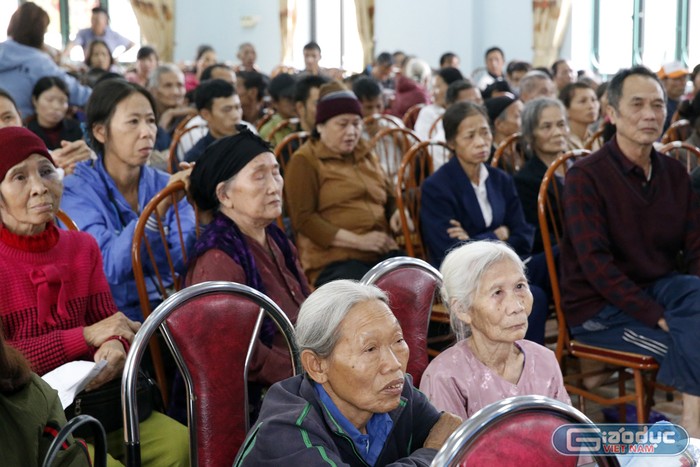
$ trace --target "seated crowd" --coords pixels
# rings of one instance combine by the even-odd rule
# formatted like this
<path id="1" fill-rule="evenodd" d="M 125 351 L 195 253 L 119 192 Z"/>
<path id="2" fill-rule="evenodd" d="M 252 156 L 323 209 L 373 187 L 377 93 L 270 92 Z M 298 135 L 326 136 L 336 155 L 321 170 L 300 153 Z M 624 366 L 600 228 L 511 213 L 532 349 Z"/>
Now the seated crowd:
<path id="1" fill-rule="evenodd" d="M 662 134 L 678 119 L 688 119 L 688 131 L 679 136 L 696 149 L 700 140 L 700 79 L 675 62 L 655 73 L 641 66 L 621 70 L 603 85 L 561 58 L 549 68 L 535 68 L 524 60 L 507 61 L 498 46 L 485 51 L 485 72 L 470 79 L 459 70 L 459 56 L 445 52 L 436 71 L 418 57 L 383 53 L 361 74 L 350 76 L 319 66 L 321 47 L 313 41 L 304 47 L 305 70 L 277 69 L 269 77 L 258 69 L 254 44 L 241 44 L 238 67 L 221 62 L 212 46 L 200 45 L 192 70 L 159 61 L 159 51 L 144 45 L 126 72 L 115 63 L 109 40 L 80 38 L 86 64 L 66 71 L 41 49 L 49 18 L 43 9 L 27 1 L 13 15 L 7 41 L 0 43 L 0 62 L 24 65 L 0 69 L 0 256 L 3 294 L 0 303 L 0 408 L 14 418 L 26 397 L 39 399 L 26 423 L 41 430 L 66 424 L 53 391 L 38 377 L 73 360 L 107 361 L 88 391 L 118 382 L 131 344 L 144 319 L 143 309 L 153 309 L 166 298 L 154 278 L 175 289 L 211 280 L 243 283 L 271 297 L 294 325 L 303 373 L 294 376 L 284 337 L 265 319 L 253 350 L 248 379 L 256 387 L 252 430 L 237 459 L 238 465 L 314 464 L 322 461 L 338 465 L 428 465 L 458 424 L 487 405 L 514 395 L 544 395 L 571 405 L 558 360 L 545 345 L 545 327 L 553 300 L 545 242 L 558 262 L 562 304 L 571 336 L 587 344 L 652 356 L 659 364 L 658 380 L 683 394 L 682 426 L 693 436 L 700 437 L 700 354 L 694 340 L 700 329 L 700 199 L 700 151 L 685 150 L 683 164 L 659 152 Z M 443 274 L 441 294 L 455 341 L 430 363 L 417 389 L 406 369 L 409 350 L 385 292 L 357 281 L 383 260 L 404 255 L 408 237 L 420 239 L 425 259 Z M 143 465 L 187 465 L 188 431 L 182 422 L 181 376 L 175 373 L 169 416 L 156 410 L 139 420 Z M 405 194 L 375 145 L 377 133 L 386 128 L 402 128 L 392 147 L 404 147 L 399 140 L 444 142 L 406 170 L 409 178 L 427 170 L 415 193 Z M 559 235 L 543 242 L 537 206 L 543 180 L 559 156 L 573 149 L 589 154 L 551 174 L 563 207 L 551 223 Z M 0 425 L 0 448 L 20 464 L 46 455 L 46 439 L 36 439 L 36 430 Z M 162 247 L 143 265 L 148 304 L 139 295 L 131 257 L 136 227 L 143 216 L 147 241 Z M 108 430 L 109 465 L 121 465 L 123 430 Z M 185 186 L 161 202 L 147 219 L 141 212 L 161 189 Z M 396 207 L 410 198 L 421 202 L 413 218 Z M 60 208 L 81 232 L 65 230 L 56 218 Z M 678 77 L 694 86 L 688 96 L 678 91 Z M 72 462 L 81 446 L 73 443 L 62 456 Z M 148 358 L 142 368 L 150 374 L 157 363 Z M 107 12 L 97 7 L 95 22 Z"/>

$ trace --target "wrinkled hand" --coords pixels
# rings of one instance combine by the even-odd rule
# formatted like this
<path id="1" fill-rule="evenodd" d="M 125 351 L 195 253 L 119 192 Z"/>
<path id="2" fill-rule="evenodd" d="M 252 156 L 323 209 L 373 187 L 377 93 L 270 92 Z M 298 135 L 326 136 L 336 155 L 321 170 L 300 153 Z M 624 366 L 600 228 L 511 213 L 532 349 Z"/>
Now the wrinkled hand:
<path id="1" fill-rule="evenodd" d="M 52 158 L 58 167 L 62 168 L 66 174 L 70 174 L 74 172 L 77 163 L 91 158 L 93 153 L 84 140 L 79 140 L 71 142 L 63 140 L 61 142 L 61 148 L 56 149 L 51 152 Z"/>
<path id="2" fill-rule="evenodd" d="M 183 117 L 196 114 L 197 112 L 196 108 L 185 106 L 180 106 L 182 107 L 171 108 L 164 111 L 159 120 L 159 126 L 164 129 L 168 129 L 175 118 Z"/>
<path id="3" fill-rule="evenodd" d="M 107 364 L 102 370 L 85 388 L 88 391 L 95 389 L 104 384 L 120 376 L 124 366 L 126 358 L 126 352 L 122 344 L 117 340 L 111 340 L 102 344 L 95 353 L 94 360 L 96 362 L 103 360 L 107 360 Z"/>
<path id="4" fill-rule="evenodd" d="M 494 234 L 496 235 L 498 239 L 505 242 L 509 239 L 509 231 L 508 227 L 504 226 L 501 226 L 494 230 Z"/>
<path id="5" fill-rule="evenodd" d="M 160 202 L 157 208 L 157 213 L 160 218 L 164 217 L 173 202 L 178 202 L 189 192 L 190 182 L 190 175 L 192 171 L 193 165 L 182 166 L 187 163 L 181 163 L 180 167 L 184 169 L 171 175 L 166 186 L 182 181 L 185 186 L 185 192 L 177 192 L 177 196 L 168 196 Z"/>
<path id="6" fill-rule="evenodd" d="M 373 231 L 360 236 L 360 248 L 361 250 L 377 252 L 381 254 L 387 253 L 389 251 L 398 249 L 398 246 L 392 237 L 384 232 L 378 231 Z"/>
<path id="7" fill-rule="evenodd" d="M 448 236 L 451 238 L 457 239 L 461 241 L 465 241 L 470 238 L 467 233 L 462 227 L 460 222 L 452 218 L 449 222 L 452 227 L 449 227 L 447 230 Z"/>
<path id="8" fill-rule="evenodd" d="M 439 450 L 450 435 L 460 426 L 463 421 L 461 418 L 448 412 L 443 412 L 438 420 L 432 428 L 422 447 Z"/>
<path id="9" fill-rule="evenodd" d="M 90 326 L 84 327 L 83 332 L 84 337 L 87 344 L 94 347 L 101 347 L 107 340 L 110 336 L 120 336 L 125 338 L 128 342 L 132 342 L 135 334 L 142 324 L 128 319 L 122 312 L 118 312 L 113 315 L 98 322 Z"/>
<path id="10" fill-rule="evenodd" d="M 396 233 L 401 232 L 402 228 L 400 213 L 397 209 L 392 215 L 390 219 L 390 227 L 392 231 Z M 410 232 L 415 232 L 415 227 L 411 218 L 410 214 L 408 210 L 404 209 L 404 213 L 407 221 L 407 227 Z"/>

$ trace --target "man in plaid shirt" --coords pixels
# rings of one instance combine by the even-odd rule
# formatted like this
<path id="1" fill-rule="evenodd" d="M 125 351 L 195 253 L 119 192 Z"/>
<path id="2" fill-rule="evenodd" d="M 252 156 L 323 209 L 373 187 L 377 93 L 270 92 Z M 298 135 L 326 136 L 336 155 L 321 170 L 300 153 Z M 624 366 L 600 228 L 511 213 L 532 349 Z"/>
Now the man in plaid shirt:
<path id="1" fill-rule="evenodd" d="M 577 162 L 567 173 L 564 191 L 564 237 L 560 246 L 561 276 L 563 306 L 572 334 L 577 340 L 594 345 L 650 355 L 660 362 L 659 380 L 683 392 L 684 409 L 681 423 L 693 437 L 700 436 L 700 347 L 697 343 L 700 330 L 700 201 L 693 192 L 687 172 L 679 162 L 656 151 L 652 145 L 661 135 L 666 114 L 665 92 L 656 75 L 643 66 L 620 70 L 613 78 L 608 88 L 609 112 L 617 130 L 616 136 L 599 151 Z"/>

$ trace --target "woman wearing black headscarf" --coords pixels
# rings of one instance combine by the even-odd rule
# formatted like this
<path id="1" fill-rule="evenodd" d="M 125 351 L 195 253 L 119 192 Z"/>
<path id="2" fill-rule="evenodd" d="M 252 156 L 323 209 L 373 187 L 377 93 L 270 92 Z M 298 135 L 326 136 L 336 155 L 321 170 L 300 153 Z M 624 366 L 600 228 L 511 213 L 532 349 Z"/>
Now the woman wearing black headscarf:
<path id="1" fill-rule="evenodd" d="M 283 182 L 276 159 L 268 143 L 246 129 L 236 135 L 220 139 L 209 146 L 192 171 L 190 190 L 192 198 L 201 211 L 215 210 L 213 219 L 196 243 L 187 275 L 187 285 L 212 280 L 232 281 L 246 284 L 266 294 L 295 322 L 301 304 L 309 293 L 309 287 L 298 260 L 296 249 L 274 222 L 281 212 Z M 284 337 L 275 330 L 273 323 L 265 323 L 261 335 L 262 344 L 257 344 L 249 373 L 249 381 L 268 385 L 291 376 L 291 362 Z"/>

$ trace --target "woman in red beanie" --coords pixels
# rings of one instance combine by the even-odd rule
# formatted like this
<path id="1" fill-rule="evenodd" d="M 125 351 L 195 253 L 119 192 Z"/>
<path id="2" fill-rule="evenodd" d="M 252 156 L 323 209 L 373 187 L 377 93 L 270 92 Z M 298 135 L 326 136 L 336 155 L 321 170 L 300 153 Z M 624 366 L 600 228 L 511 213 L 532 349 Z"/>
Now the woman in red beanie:
<path id="1" fill-rule="evenodd" d="M 95 389 L 107 382 L 120 377 L 131 341 L 140 324 L 130 320 L 117 310 L 104 274 L 100 251 L 95 240 L 88 233 L 59 230 L 52 222 L 61 202 L 63 184 L 44 142 L 30 130 L 20 127 L 9 127 L 0 129 L 0 211 L 2 226 L 0 230 L 0 305 L 0 324 L 9 345 L 23 353 L 36 373 L 42 375 L 65 363 L 76 360 L 106 361 L 107 365 L 86 389 Z M 185 428 L 161 414 L 154 413 L 141 423 L 152 435 L 148 441 L 161 451 L 151 458 L 158 459 L 162 452 L 179 453 L 183 462 L 187 459 L 187 433 Z M 121 429 L 109 436 L 119 440 Z M 142 451 L 155 453 L 152 446 Z"/>
<path id="2" fill-rule="evenodd" d="M 320 87 L 316 118 L 316 126 L 310 139 L 292 156 L 286 170 L 285 192 L 289 215 L 295 232 L 302 265 L 308 278 L 316 287 L 336 279 L 359 279 L 377 263 L 388 257 L 399 254 L 398 248 L 390 232 L 390 227 L 397 232 L 401 226 L 398 214 L 394 209 L 395 200 L 387 177 L 365 141 L 360 138 L 362 131 L 362 116 L 360 103 L 354 94 L 337 82 L 331 82 Z"/>

